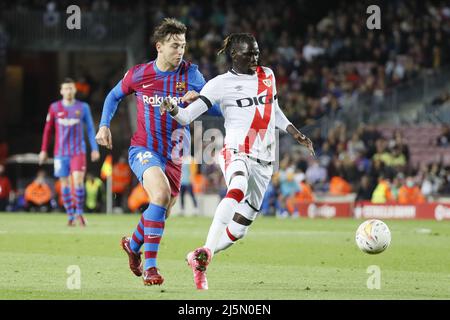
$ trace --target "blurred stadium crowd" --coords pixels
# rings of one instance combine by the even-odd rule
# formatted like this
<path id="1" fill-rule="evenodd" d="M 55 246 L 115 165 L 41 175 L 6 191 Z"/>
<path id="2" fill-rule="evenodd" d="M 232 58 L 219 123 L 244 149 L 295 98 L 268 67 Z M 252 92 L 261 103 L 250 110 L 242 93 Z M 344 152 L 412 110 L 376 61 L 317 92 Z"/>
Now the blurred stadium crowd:
<path id="1" fill-rule="evenodd" d="M 450 64 L 450 4 L 445 1 L 359 1 L 350 5 L 344 2 L 326 5 L 313 15 L 308 8 L 308 1 L 194 1 L 135 1 L 131 7 L 126 1 L 109 0 L 75 1 L 83 10 L 94 11 L 147 12 L 150 21 L 158 21 L 167 16 L 176 17 L 188 25 L 188 47 L 185 58 L 199 64 L 199 68 L 207 80 L 227 70 L 225 58 L 216 56 L 225 36 L 232 32 L 251 32 L 256 36 L 261 50 L 262 63 L 272 68 L 276 75 L 280 105 L 290 120 L 298 126 L 314 125 L 322 116 L 344 112 L 345 103 L 359 95 L 368 95 L 382 105 L 385 94 L 397 86 L 411 80 L 430 69 L 437 69 Z M 357 194 L 357 199 L 371 200 L 375 190 L 389 188 L 390 194 L 386 193 L 384 201 L 404 201 L 402 187 L 418 190 L 425 201 L 444 194 L 450 194 L 450 167 L 442 158 L 430 163 L 412 160 L 410 149 L 414 143 L 405 138 L 405 129 L 392 130 L 363 124 L 353 132 L 342 124 L 332 129 L 323 137 L 319 129 L 311 133 L 318 159 L 312 161 L 299 152 L 285 152 L 280 155 L 280 169 L 274 178 L 266 199 L 272 208 L 282 211 L 289 207 L 287 199 L 308 200 L 316 194 L 325 193 L 334 195 Z M 213 165 L 200 165 L 193 174 L 195 192 L 220 192 L 224 186 L 219 168 Z M 62 10 L 74 1 L 23 0 L 14 2 L 0 2 L 0 9 L 31 10 Z M 360 27 L 365 26 L 367 5 L 379 4 L 382 14 L 381 29 L 367 32 Z M 428 145 L 444 150 L 450 146 L 450 127 L 443 126 L 433 135 L 427 136 Z M 432 101 L 431 106 L 440 106 L 449 102 L 450 96 L 446 90 Z M 105 85 L 92 86 L 103 90 Z M 109 85 L 111 79 L 104 79 Z"/>

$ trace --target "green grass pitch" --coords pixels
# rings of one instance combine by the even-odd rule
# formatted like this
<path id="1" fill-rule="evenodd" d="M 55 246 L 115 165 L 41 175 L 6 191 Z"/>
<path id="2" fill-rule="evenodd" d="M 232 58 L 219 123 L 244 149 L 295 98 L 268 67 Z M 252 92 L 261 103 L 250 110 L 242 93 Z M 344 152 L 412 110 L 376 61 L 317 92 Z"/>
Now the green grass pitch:
<path id="1" fill-rule="evenodd" d="M 384 252 L 378 255 L 370 255 L 360 252 L 354 241 L 355 230 L 362 221 L 351 219 L 290 219 L 282 220 L 266 217 L 259 217 L 251 227 L 247 237 L 215 257 L 208 270 L 208 278 L 210 290 L 202 292 L 195 289 L 191 272 L 184 260 L 187 252 L 201 245 L 206 237 L 211 218 L 201 217 L 172 217 L 168 219 L 158 258 L 160 270 L 166 280 L 162 286 L 145 287 L 140 278 L 134 276 L 128 268 L 128 259 L 119 246 L 121 235 L 130 234 L 139 220 L 139 215 L 88 215 L 89 224 L 86 229 L 66 227 L 66 217 L 62 214 L 9 214 L 0 214 L 0 299 L 235 299 L 243 300 L 254 299 L 450 299 L 450 222 L 385 220 L 392 232 L 391 246 Z M 72 265 L 79 266 L 81 273 L 81 288 L 73 290 L 67 289 L 68 269 Z M 380 289 L 368 289 L 367 282 L 372 275 L 366 271 L 371 264 L 380 267 Z"/>

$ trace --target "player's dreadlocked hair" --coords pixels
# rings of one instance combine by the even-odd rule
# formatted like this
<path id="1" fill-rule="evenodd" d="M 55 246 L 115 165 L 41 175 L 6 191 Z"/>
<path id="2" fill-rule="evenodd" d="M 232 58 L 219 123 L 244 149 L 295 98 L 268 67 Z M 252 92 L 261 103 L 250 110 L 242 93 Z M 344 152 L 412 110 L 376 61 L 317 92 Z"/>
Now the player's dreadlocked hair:
<path id="1" fill-rule="evenodd" d="M 165 18 L 162 23 L 155 28 L 152 39 L 154 43 L 158 42 L 162 42 L 165 40 L 167 35 L 176 35 L 185 34 L 187 29 L 186 25 L 174 18 Z"/>
<path id="2" fill-rule="evenodd" d="M 256 40 L 254 36 L 252 34 L 248 33 L 232 33 L 223 41 L 223 45 L 221 49 L 219 50 L 217 54 L 219 55 L 223 53 L 224 53 L 229 56 L 231 56 L 231 50 L 236 44 L 244 42 L 255 42 Z"/>

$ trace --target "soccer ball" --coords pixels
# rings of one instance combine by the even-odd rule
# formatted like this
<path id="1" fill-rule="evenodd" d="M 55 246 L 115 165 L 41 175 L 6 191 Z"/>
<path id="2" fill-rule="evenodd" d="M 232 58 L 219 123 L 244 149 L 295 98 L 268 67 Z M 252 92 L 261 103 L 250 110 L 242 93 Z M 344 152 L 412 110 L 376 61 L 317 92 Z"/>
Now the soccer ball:
<path id="1" fill-rule="evenodd" d="M 363 222 L 357 229 L 355 238 L 357 246 L 364 252 L 371 254 L 377 254 L 383 252 L 389 246 L 391 239 L 391 234 L 389 229 L 387 225 L 381 220 L 372 219 Z"/>

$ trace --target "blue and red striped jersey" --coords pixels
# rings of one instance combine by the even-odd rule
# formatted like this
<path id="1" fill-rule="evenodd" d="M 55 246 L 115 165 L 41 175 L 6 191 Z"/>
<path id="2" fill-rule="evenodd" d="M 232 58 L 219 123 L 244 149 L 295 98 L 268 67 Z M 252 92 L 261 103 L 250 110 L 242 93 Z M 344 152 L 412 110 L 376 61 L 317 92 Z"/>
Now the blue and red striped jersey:
<path id="1" fill-rule="evenodd" d="M 199 92 L 206 82 L 203 76 L 199 71 L 197 65 L 183 60 L 175 71 L 163 72 L 158 69 L 155 60 L 144 64 L 137 65 L 128 70 L 124 77 L 108 95 L 105 101 L 100 126 L 109 126 L 113 116 L 121 99 L 127 95 L 134 93 L 137 100 L 137 128 L 131 140 L 131 145 L 146 147 L 169 159 L 172 159 L 172 152 L 176 152 L 177 157 L 182 154 L 181 148 L 173 149 L 181 139 L 184 146 L 190 146 L 190 133 L 189 126 L 183 126 L 179 124 L 166 113 L 161 117 L 158 108 L 164 98 L 170 96 L 177 99 L 181 107 L 181 99 L 187 91 L 192 90 Z M 221 115 L 219 111 L 212 110 L 212 115 Z"/>
<path id="2" fill-rule="evenodd" d="M 73 105 L 67 106 L 64 105 L 62 99 L 51 104 L 48 112 L 42 142 L 41 151 L 47 151 L 50 141 L 51 134 L 54 128 L 55 131 L 54 156 L 71 156 L 86 153 L 86 145 L 84 139 L 84 124 L 86 126 L 91 149 L 98 151 L 98 146 L 95 140 L 95 129 L 88 104 L 76 99 Z"/>

